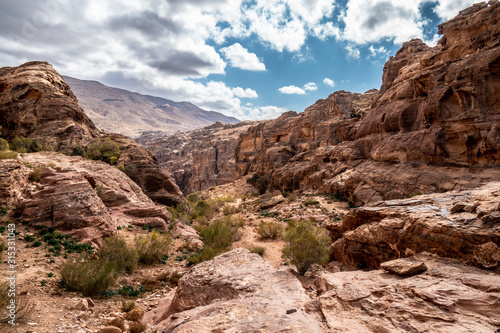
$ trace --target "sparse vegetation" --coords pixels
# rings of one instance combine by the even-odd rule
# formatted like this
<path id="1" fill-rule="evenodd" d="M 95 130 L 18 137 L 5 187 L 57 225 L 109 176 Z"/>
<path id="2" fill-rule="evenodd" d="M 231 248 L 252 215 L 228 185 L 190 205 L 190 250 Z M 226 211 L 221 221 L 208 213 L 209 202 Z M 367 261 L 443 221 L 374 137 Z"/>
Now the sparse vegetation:
<path id="1" fill-rule="evenodd" d="M 134 272 L 138 262 L 139 258 L 137 251 L 135 249 L 128 247 L 128 246 L 124 238 L 119 236 L 112 236 L 105 239 L 101 247 L 97 253 L 99 259 L 104 261 L 113 262 L 116 264 L 116 268 L 119 274 L 125 272 L 130 274 Z"/>
<path id="2" fill-rule="evenodd" d="M 315 200 L 311 199 L 308 199 L 303 202 L 305 206 L 315 205 L 319 204 L 319 202 Z"/>
<path id="3" fill-rule="evenodd" d="M 192 203 L 195 204 L 199 201 L 201 200 L 201 198 L 199 194 L 197 193 L 192 193 L 190 194 L 186 197 L 187 201 Z"/>
<path id="4" fill-rule="evenodd" d="M 112 165 L 116 163 L 120 156 L 120 150 L 118 144 L 112 140 L 108 136 L 103 140 L 97 139 L 93 142 L 87 146 L 86 153 L 83 155 L 87 158 L 95 160 L 100 160 Z"/>
<path id="5" fill-rule="evenodd" d="M 283 226 L 276 222 L 270 221 L 272 222 L 261 222 L 258 228 L 258 233 L 261 239 L 277 239 L 281 237 L 283 233 Z"/>
<path id="6" fill-rule="evenodd" d="M 125 314 L 125 319 L 130 320 L 128 321 L 140 322 L 143 316 L 143 311 L 141 308 L 137 307 L 135 307 L 135 308 Z"/>
<path id="7" fill-rule="evenodd" d="M 103 260 L 98 260 L 81 259 L 73 261 L 68 261 L 62 268 L 60 272 L 62 277 L 61 281 L 61 285 L 67 289 L 73 291 L 81 292 L 85 296 L 93 296 L 98 295 L 112 285 L 116 276 L 116 264 L 113 262 L 107 262 Z"/>
<path id="8" fill-rule="evenodd" d="M 77 146 L 73 148 L 72 155 L 75 156 L 82 156 L 84 155 L 84 151 L 83 150 L 80 146 Z"/>
<path id="9" fill-rule="evenodd" d="M 259 176 L 256 172 L 253 176 L 247 179 L 247 183 L 253 185 L 258 191 L 261 195 L 265 193 L 269 187 L 270 183 L 270 180 L 268 176 Z"/>
<path id="10" fill-rule="evenodd" d="M 249 248 L 248 248 L 251 253 L 255 253 L 260 255 L 261 257 L 263 256 L 265 252 L 265 248 L 263 247 L 258 246 L 254 246 Z"/>
<path id="11" fill-rule="evenodd" d="M 239 209 L 239 207 L 231 205 L 225 205 L 223 208 L 223 214 L 226 216 L 238 213 L 242 210 Z"/>
<path id="12" fill-rule="evenodd" d="M 141 237 L 143 236 L 136 237 L 135 242 L 137 252 L 139 256 L 139 262 L 148 265 L 158 263 L 163 256 L 167 255 L 172 241 L 171 237 L 167 233 L 161 234 L 156 231 L 154 231 L 147 236 Z"/>
<path id="13" fill-rule="evenodd" d="M 128 312 L 132 310 L 136 307 L 135 301 L 130 301 L 122 300 L 122 304 L 121 308 L 122 312 Z"/>
<path id="14" fill-rule="evenodd" d="M 40 182 L 41 178 L 41 172 L 40 168 L 35 168 L 29 173 L 28 180 L 34 182 Z"/>
<path id="15" fill-rule="evenodd" d="M 25 296 L 16 296 L 15 311 L 15 316 L 16 322 L 22 322 L 28 320 L 31 316 L 34 310 L 34 304 Z M 11 299 L 9 296 L 9 291 L 10 287 L 8 282 L 0 282 L 0 323 L 3 324 L 8 322 L 11 318 L 7 316 L 7 306 Z"/>
<path id="16" fill-rule="evenodd" d="M 10 144 L 10 149 L 19 153 L 30 153 L 42 151 L 51 151 L 54 149 L 50 145 L 46 144 L 45 140 L 43 138 L 35 139 L 28 138 L 24 137 L 16 137 Z"/>
<path id="17" fill-rule="evenodd" d="M 219 254 L 228 250 L 232 244 L 234 232 L 232 227 L 230 224 L 219 221 L 215 221 L 212 225 L 205 226 L 201 229 L 200 234 L 204 244 L 200 253 L 196 255 L 189 257 L 187 261 L 189 265 L 196 264 L 200 262 L 212 259 Z"/>
<path id="18" fill-rule="evenodd" d="M 314 264 L 326 264 L 329 258 L 328 251 L 329 240 L 327 236 L 322 234 L 308 221 L 303 221 L 295 223 L 290 223 L 285 236 L 286 245 L 283 249 L 283 257 L 296 266 L 299 274 L 304 275 L 310 268 Z"/>
<path id="19" fill-rule="evenodd" d="M 125 330 L 125 326 L 123 318 L 117 317 L 109 321 L 108 320 L 107 326 L 113 326 L 118 328 L 122 330 L 123 333 Z"/>
<path id="20" fill-rule="evenodd" d="M 416 196 L 422 195 L 422 192 L 418 191 L 413 193 L 408 197 L 412 198 Z"/>
<path id="21" fill-rule="evenodd" d="M 182 276 L 183 275 L 176 271 L 166 271 L 168 272 L 164 272 L 157 276 L 157 278 L 156 278 L 158 281 L 166 283 L 169 287 L 173 288 L 177 286 L 179 281 Z"/>
<path id="22" fill-rule="evenodd" d="M 194 219 L 207 216 L 212 212 L 212 208 L 210 204 L 205 200 L 199 200 L 194 207 L 193 210 L 190 215 L 190 219 Z"/>
<path id="23" fill-rule="evenodd" d="M 0 159 L 16 159 L 18 155 L 16 152 L 12 151 L 0 151 Z"/>
<path id="24" fill-rule="evenodd" d="M 1 138 L 0 139 L 0 151 L 6 151 L 10 149 L 8 142 L 5 139 Z"/>
<path id="25" fill-rule="evenodd" d="M 146 326 L 142 323 L 139 321 L 133 321 L 129 326 L 129 333 L 140 333 L 145 331 L 146 330 Z"/>

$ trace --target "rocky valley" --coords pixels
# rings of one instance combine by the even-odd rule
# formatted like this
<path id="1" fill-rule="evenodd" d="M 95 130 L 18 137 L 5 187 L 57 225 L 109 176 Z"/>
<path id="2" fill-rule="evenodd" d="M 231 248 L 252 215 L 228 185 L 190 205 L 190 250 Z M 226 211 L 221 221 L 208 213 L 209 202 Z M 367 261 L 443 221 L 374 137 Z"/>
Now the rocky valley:
<path id="1" fill-rule="evenodd" d="M 228 124 L 218 122 L 199 129 L 168 136 L 149 129 L 134 141 L 121 133 L 108 132 L 90 119 L 63 78 L 46 62 L 29 62 L 17 67 L 0 67 L 0 305 L 0 330 L 7 332 L 109 333 L 202 332 L 500 332 L 500 1 L 476 4 L 438 27 L 442 37 L 434 48 L 417 39 L 409 40 L 384 66 L 381 88 L 359 93 L 337 91 L 300 112 L 288 111 L 276 119 Z M 14 270 L 15 283 L 9 282 Z"/>

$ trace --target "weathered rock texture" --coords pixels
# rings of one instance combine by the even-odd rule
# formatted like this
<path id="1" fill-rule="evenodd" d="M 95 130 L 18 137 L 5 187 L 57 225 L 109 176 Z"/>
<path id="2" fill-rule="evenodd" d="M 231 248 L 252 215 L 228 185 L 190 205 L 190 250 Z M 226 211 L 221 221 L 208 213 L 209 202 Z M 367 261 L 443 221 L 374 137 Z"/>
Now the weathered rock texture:
<path id="1" fill-rule="evenodd" d="M 418 260 L 424 261 L 429 269 L 420 275 L 404 278 L 379 271 L 361 271 L 330 273 L 321 275 L 316 282 L 319 287 L 318 307 L 326 320 L 329 332 L 492 332 L 500 328 L 500 276 L 490 274 L 486 271 L 427 256 L 417 256 Z"/>
<path id="2" fill-rule="evenodd" d="M 416 39 L 403 44 L 402 48 L 385 65 L 381 89 L 360 94 L 337 92 L 307 108 L 302 114 L 286 113 L 277 119 L 257 125 L 240 136 L 235 155 L 238 175 L 254 172 L 271 175 L 272 187 L 282 190 L 312 189 L 327 193 L 337 193 L 358 204 L 388 199 L 403 198 L 417 192 L 429 193 L 476 186 L 480 179 L 498 179 L 500 155 L 500 25 L 500 2 L 492 1 L 489 5 L 483 2 L 461 12 L 457 17 L 440 25 L 439 29 L 444 35 L 436 47 L 431 48 Z"/>
<path id="3" fill-rule="evenodd" d="M 102 238 L 116 233 L 117 226 L 141 225 L 148 224 L 164 230 L 173 226 L 170 214 L 164 206 L 156 204 L 144 194 L 140 187 L 120 170 L 103 162 L 88 160 L 78 157 L 70 157 L 54 152 L 41 152 L 21 155 L 18 160 L 0 160 L 0 204 L 13 208 L 17 211 L 20 219 L 33 225 L 41 225 L 55 228 L 82 241 L 99 244 Z M 40 169 L 40 182 L 29 181 L 28 176 L 35 169 Z M 199 238 L 194 231 L 190 236 L 194 242 L 199 242 Z M 178 231 L 184 233 L 190 227 L 182 226 Z"/>
<path id="4" fill-rule="evenodd" d="M 155 154 L 160 164 L 170 171 L 184 194 L 201 191 L 213 186 L 221 185 L 236 180 L 234 152 L 239 134 L 245 131 L 257 122 L 247 121 L 232 125 L 224 124 L 218 122 L 204 128 L 185 133 L 178 133 L 172 136 L 156 138 L 150 134 L 145 134 L 137 140 Z"/>
<path id="5" fill-rule="evenodd" d="M 500 213 L 498 205 L 500 198 L 500 182 L 493 182 L 474 190 L 454 191 L 440 194 L 422 195 L 411 199 L 384 201 L 358 208 L 350 212 L 341 223 L 329 226 L 335 241 L 331 247 L 331 256 L 336 260 L 352 265 L 356 264 L 372 268 L 378 267 L 381 262 L 426 251 L 450 258 L 461 258 L 467 263 L 490 269 L 500 268 Z M 462 210 L 467 206 L 469 211 Z"/>
<path id="6" fill-rule="evenodd" d="M 175 205 L 183 200 L 182 194 L 167 172 L 158 165 L 154 156 L 132 140 L 122 135 L 105 133 L 97 129 L 93 123 L 85 114 L 69 87 L 51 65 L 45 62 L 29 62 L 14 68 L 8 67 L 0 68 L 0 124 L 2 128 L 1 136 L 10 141 L 20 136 L 43 140 L 57 151 L 70 152 L 77 146 L 84 147 L 99 137 L 110 137 L 118 143 L 122 151 L 122 156 L 119 163 L 123 162 L 132 165 L 133 173 L 129 171 L 129 176 L 140 185 L 146 194 L 155 201 L 165 204 Z"/>
<path id="7" fill-rule="evenodd" d="M 239 248 L 223 254 L 211 260 L 197 265 L 182 277 L 173 299 L 166 299 L 171 302 L 163 316 L 156 316 L 157 327 L 164 332 L 212 332 L 216 331 L 225 332 L 229 331 L 242 332 L 322 332 L 321 325 L 315 316 L 308 313 L 307 309 L 312 308 L 311 302 L 300 283 L 292 273 L 285 271 L 277 271 L 257 254 L 252 254 L 246 249 Z M 146 318 L 154 317 L 146 313 Z M 162 303 L 162 308 L 167 305 Z"/>
<path id="8" fill-rule="evenodd" d="M 0 68 L 0 123 L 2 127 L 2 136 L 9 141 L 20 136 L 36 139 L 42 138 L 56 150 L 71 152 L 73 147 L 86 144 L 98 135 L 98 131 L 92 122 L 85 114 L 69 87 L 51 65 L 45 62 L 29 62 L 15 68 L 7 67 Z"/>

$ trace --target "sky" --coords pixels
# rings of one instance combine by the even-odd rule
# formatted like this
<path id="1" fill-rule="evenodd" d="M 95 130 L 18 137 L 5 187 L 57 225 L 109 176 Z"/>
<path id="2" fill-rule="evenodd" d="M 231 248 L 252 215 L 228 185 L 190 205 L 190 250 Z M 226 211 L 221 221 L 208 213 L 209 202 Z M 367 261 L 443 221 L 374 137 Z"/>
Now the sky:
<path id="1" fill-rule="evenodd" d="M 96 80 L 107 85 L 178 101 L 189 101 L 207 110 L 217 111 L 244 120 L 273 119 L 289 109 L 300 112 L 316 101 L 338 90 L 361 92 L 380 87 L 383 65 L 408 39 L 419 38 L 433 47 L 439 39 L 436 25 L 456 16 L 458 12 L 478 1 L 463 0 L 181 0 L 18 0 L 0 2 L 0 67 L 17 66 L 27 61 L 41 60 L 50 62 L 60 74 L 87 80 Z"/>

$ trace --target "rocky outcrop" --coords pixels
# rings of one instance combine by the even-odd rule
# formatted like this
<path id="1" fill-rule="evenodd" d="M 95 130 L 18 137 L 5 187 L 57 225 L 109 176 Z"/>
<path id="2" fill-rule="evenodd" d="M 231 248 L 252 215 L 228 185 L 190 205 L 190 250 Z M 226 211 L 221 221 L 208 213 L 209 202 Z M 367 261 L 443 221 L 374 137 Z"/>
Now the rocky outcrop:
<path id="1" fill-rule="evenodd" d="M 181 278 L 173 299 L 166 298 L 170 304 L 162 316 L 156 316 L 157 328 L 163 332 L 207 332 L 222 331 L 269 332 L 322 332 L 321 325 L 315 316 L 308 313 L 312 308 L 311 302 L 300 283 L 291 272 L 278 271 L 256 254 L 252 254 L 246 249 L 239 248 L 223 254 L 211 260 L 197 265 Z M 155 316 L 146 314 L 146 319 Z"/>
<path id="2" fill-rule="evenodd" d="M 117 134 L 109 134 L 97 129 L 93 123 L 85 114 L 69 87 L 51 65 L 45 62 L 29 62 L 14 68 L 8 67 L 0 68 L 0 114 L 1 136 L 10 141 L 17 137 L 27 137 L 42 141 L 54 150 L 69 153 L 77 146 L 84 148 L 97 138 L 110 137 L 118 143 L 122 151 L 122 156 L 119 162 L 130 165 L 128 174 L 143 190 L 153 200 L 162 204 L 175 205 L 183 201 L 183 196 L 179 189 L 166 171 L 161 168 L 152 154 L 127 137 Z"/>
<path id="3" fill-rule="evenodd" d="M 428 256 L 419 256 L 415 259 L 424 262 L 429 269 L 422 274 L 406 278 L 385 273 L 381 270 L 371 271 L 360 271 L 329 273 L 321 275 L 316 282 L 319 287 L 318 307 L 323 314 L 330 332 L 486 332 L 496 332 L 500 327 L 500 276 L 490 274 L 486 271 Z"/>
<path id="4" fill-rule="evenodd" d="M 140 226 L 147 224 L 163 230 L 173 226 L 171 216 L 167 209 L 162 205 L 155 204 L 149 197 L 145 195 L 139 186 L 121 171 L 103 162 L 84 159 L 80 157 L 71 157 L 53 152 L 43 152 L 39 153 L 23 154 L 16 160 L 0 160 L 0 169 L 9 171 L 0 173 L 0 196 L 7 207 L 15 209 L 20 220 L 33 225 L 52 227 L 87 243 L 99 244 L 102 238 L 116 233 L 117 226 L 135 225 Z M 32 182 L 27 179 L 35 170 L 40 170 L 40 178 L 32 177 Z M 195 243 L 199 243 L 199 237 L 193 231 L 189 236 Z M 186 230 L 191 228 L 183 225 L 177 229 L 186 236 Z"/>
<path id="5" fill-rule="evenodd" d="M 500 182 L 493 182 L 474 190 L 451 191 L 441 194 L 421 195 L 414 198 L 379 202 L 355 209 L 349 213 L 341 223 L 329 227 L 334 237 L 330 252 L 333 259 L 352 265 L 376 268 L 384 261 L 408 256 L 414 253 L 428 252 L 437 254 L 442 257 L 459 258 L 470 264 L 489 269 L 500 269 L 500 213 L 498 205 L 500 198 Z"/>
<path id="6" fill-rule="evenodd" d="M 70 152 L 76 146 L 84 146 L 98 135 L 98 131 L 92 122 L 85 114 L 69 87 L 51 65 L 45 62 L 29 62 L 15 68 L 7 67 L 0 68 L 0 123 L 2 127 L 1 135 L 9 141 L 17 137 L 29 137 L 33 139 L 42 139 L 55 150 Z"/>
<path id="7" fill-rule="evenodd" d="M 143 134 L 137 141 L 154 153 L 162 166 L 169 170 L 182 191 L 186 195 L 190 193 L 202 191 L 210 187 L 225 184 L 236 180 L 234 152 L 239 135 L 257 122 L 246 121 L 231 125 L 218 122 L 204 128 L 185 133 L 178 133 L 172 136 L 155 138 L 153 134 Z"/>
<path id="8" fill-rule="evenodd" d="M 175 206 L 184 201 L 184 196 L 175 182 L 165 168 L 161 167 L 158 163 L 156 158 L 150 151 L 145 149 L 140 145 L 131 139 L 119 134 L 111 134 L 105 136 L 109 137 L 119 145 L 121 153 L 117 163 L 123 165 L 128 176 L 139 185 L 146 195 L 150 197 L 153 201 L 170 206 Z"/>
<path id="9" fill-rule="evenodd" d="M 498 179 L 500 152 L 500 102 L 497 97 L 500 93 L 500 23 L 500 2 L 493 1 L 488 4 L 482 3 L 465 10 L 455 18 L 438 26 L 444 35 L 436 47 L 430 48 L 419 40 L 408 41 L 385 65 L 381 89 L 363 94 L 337 92 L 307 108 L 302 114 L 286 113 L 277 119 L 251 128 L 240 136 L 235 153 L 238 175 L 244 175 L 253 172 L 270 175 L 272 188 L 289 191 L 313 189 L 323 193 L 337 193 L 359 205 L 369 202 L 407 197 L 416 192 L 431 193 L 476 186 L 479 181 Z"/>

